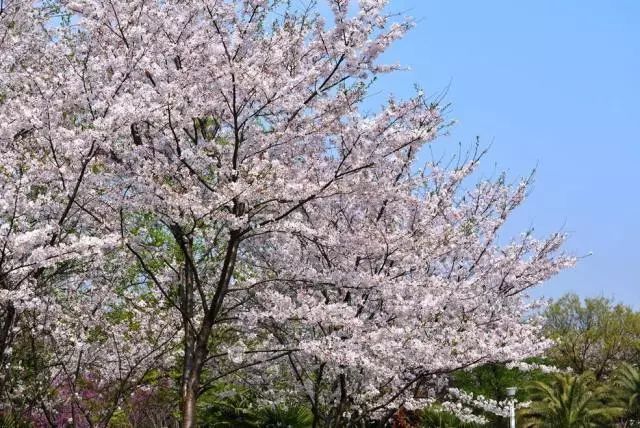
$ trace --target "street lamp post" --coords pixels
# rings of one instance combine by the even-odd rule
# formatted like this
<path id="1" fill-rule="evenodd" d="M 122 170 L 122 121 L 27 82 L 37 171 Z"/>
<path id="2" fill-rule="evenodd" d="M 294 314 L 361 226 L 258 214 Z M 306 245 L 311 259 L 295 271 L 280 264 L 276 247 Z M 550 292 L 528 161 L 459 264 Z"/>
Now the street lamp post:
<path id="1" fill-rule="evenodd" d="M 517 387 L 509 387 L 506 391 L 509 398 L 510 418 L 510 428 L 516 428 L 515 407 L 515 396 L 517 391 Z"/>

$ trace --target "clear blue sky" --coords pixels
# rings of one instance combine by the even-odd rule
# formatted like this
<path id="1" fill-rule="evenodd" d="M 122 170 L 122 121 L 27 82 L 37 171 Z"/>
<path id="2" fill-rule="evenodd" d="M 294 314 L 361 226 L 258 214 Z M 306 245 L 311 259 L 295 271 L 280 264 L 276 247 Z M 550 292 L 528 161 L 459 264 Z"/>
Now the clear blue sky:
<path id="1" fill-rule="evenodd" d="M 638 253 L 640 238 L 640 70 L 640 0 L 530 0 L 526 1 L 392 0 L 390 8 L 418 19 L 418 26 L 385 56 L 385 62 L 397 62 L 410 66 L 411 70 L 382 79 L 378 88 L 407 96 L 417 82 L 428 93 L 440 92 L 448 87 L 446 101 L 452 103 L 448 118 L 460 121 L 435 147 L 454 152 L 458 142 L 472 144 L 477 136 L 492 148 L 482 166 L 486 172 L 505 169 L 513 179 L 526 174 L 534 167 L 538 169 L 533 193 L 508 226 L 506 232 L 513 234 L 533 226 L 539 235 L 563 229 L 571 235 L 566 249 L 577 255 L 594 254 L 579 262 L 576 268 L 560 275 L 542 289 L 543 295 L 553 297 L 572 290 L 584 296 L 607 296 L 640 308 L 640 260 Z"/>

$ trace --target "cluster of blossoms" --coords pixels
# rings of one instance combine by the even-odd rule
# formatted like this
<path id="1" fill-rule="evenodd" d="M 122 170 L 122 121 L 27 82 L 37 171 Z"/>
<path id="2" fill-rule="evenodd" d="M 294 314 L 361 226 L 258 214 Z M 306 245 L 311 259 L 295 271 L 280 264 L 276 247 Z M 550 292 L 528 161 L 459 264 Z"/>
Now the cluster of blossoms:
<path id="1" fill-rule="evenodd" d="M 481 425 L 487 425 L 488 419 L 483 415 L 488 413 L 494 415 L 505 418 L 509 417 L 510 411 L 511 400 L 498 401 L 455 388 L 448 388 L 447 400 L 442 402 L 440 406 L 432 409 L 436 411 L 444 410 L 454 415 L 463 422 Z M 518 402 L 514 404 L 516 408 L 528 408 L 531 402 Z"/>
<path id="2" fill-rule="evenodd" d="M 538 371 L 546 374 L 555 373 L 571 372 L 572 371 L 571 367 L 563 369 L 557 367 L 536 363 L 529 363 L 522 361 L 514 361 L 506 363 L 506 369 L 516 369 L 523 372 Z"/>
<path id="3" fill-rule="evenodd" d="M 37 4 L 24 0 L 8 0 L 0 8 L 0 160 L 0 363 L 4 370 L 0 391 L 16 391 L 23 386 L 11 349 L 35 341 L 48 351 L 34 361 L 38 384 L 29 393 L 41 400 L 44 416 L 52 422 L 69 405 L 75 418 L 104 425 L 151 371 L 179 366 L 182 426 L 193 427 L 197 397 L 222 378 L 241 371 L 246 382 L 276 396 L 287 392 L 305 399 L 319 424 L 342 426 L 385 415 L 402 405 L 423 405 L 418 393 L 425 381 L 486 362 L 519 361 L 546 349 L 537 324 L 530 319 L 527 292 L 574 262 L 561 252 L 564 236 L 558 233 L 540 240 L 527 233 L 506 242 L 498 233 L 510 214 L 523 202 L 530 181 L 510 185 L 503 176 L 469 186 L 465 181 L 477 167 L 483 153 L 473 153 L 452 165 L 418 164 L 420 149 L 436 138 L 445 126 L 439 108 L 421 90 L 405 101 L 390 97 L 379 109 L 368 113 L 361 108 L 376 77 L 399 68 L 378 63 L 380 55 L 412 25 L 410 21 L 395 22 L 385 0 L 329 0 L 330 12 L 263 0 L 182 2 L 175 0 L 59 0 Z M 51 395 L 49 385 L 70 393 Z M 96 411 L 98 396 L 109 401 Z M 96 394 L 81 393 L 88 383 Z"/>
<path id="4" fill-rule="evenodd" d="M 485 412 L 504 417 L 509 417 L 509 400 L 499 401 L 488 398 L 468 392 L 466 392 L 456 388 L 450 388 L 448 391 L 450 397 L 454 398 L 457 402 L 469 407 L 481 410 Z"/>
<path id="5" fill-rule="evenodd" d="M 470 407 L 466 406 L 459 402 L 455 402 L 444 401 L 442 404 L 442 410 L 454 415 L 462 422 L 471 424 L 484 425 L 488 423 L 488 419 L 481 415 L 474 413 L 474 409 Z"/>

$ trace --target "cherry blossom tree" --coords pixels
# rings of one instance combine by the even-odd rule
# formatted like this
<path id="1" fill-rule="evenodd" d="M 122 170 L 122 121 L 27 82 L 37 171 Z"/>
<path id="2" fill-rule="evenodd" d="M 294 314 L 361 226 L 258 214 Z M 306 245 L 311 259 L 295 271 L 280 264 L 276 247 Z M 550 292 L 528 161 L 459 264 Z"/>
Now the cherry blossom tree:
<path id="1" fill-rule="evenodd" d="M 297 394 L 306 395 L 317 416 L 333 425 L 345 425 L 344 414 L 351 418 L 380 417 L 396 408 L 425 405 L 419 401 L 421 383 L 457 370 L 488 362 L 512 361 L 540 353 L 547 344 L 540 339 L 539 328 L 533 321 L 523 323 L 522 316 L 531 310 L 520 294 L 572 262 L 568 258 L 554 256 L 562 241 L 560 234 L 537 242 L 528 233 L 504 246 L 498 246 L 496 233 L 508 215 L 522 200 L 527 182 L 511 188 L 501 180 L 481 184 L 465 193 L 459 189 L 461 180 L 470 173 L 476 161 L 472 160 L 448 173 L 429 166 L 428 173 L 405 173 L 402 178 L 384 173 L 380 177 L 391 177 L 386 192 L 379 187 L 363 194 L 361 201 L 352 193 L 334 199 L 332 203 L 310 204 L 305 215 L 314 227 L 292 233 L 277 232 L 278 243 L 269 249 L 267 241 L 257 264 L 267 269 L 258 281 L 241 284 L 263 310 L 253 309 L 240 315 L 245 324 L 254 326 L 256 332 L 266 328 L 273 336 L 272 343 L 294 349 L 288 361 L 298 383 Z M 297 258 L 295 263 L 283 258 L 277 249 L 285 248 Z"/>
<path id="2" fill-rule="evenodd" d="M 106 202 L 101 196 L 111 187 L 102 174 L 102 152 L 92 134 L 90 122 L 94 117 L 68 85 L 64 64 L 73 65 L 59 41 L 67 27 L 51 27 L 52 20 L 59 19 L 60 8 L 50 4 L 35 8 L 27 2 L 2 2 L 0 9 L 0 47 L 3 59 L 0 65 L 0 186 L 0 353 L 0 402 L 22 403 L 40 413 L 53 425 L 62 401 L 70 401 L 70 418 L 84 409 L 78 399 L 83 393 L 82 386 L 90 375 L 98 391 L 109 395 L 107 412 L 91 416 L 97 421 L 107 421 L 130 388 L 135 387 L 150 367 L 157 367 L 172 345 L 175 332 L 170 318 L 150 323 L 152 309 L 126 305 L 122 319 L 114 318 L 128 296 L 144 299 L 144 293 L 123 289 L 135 281 L 124 282 L 125 271 L 116 269 L 116 260 L 123 260 L 116 250 L 121 237 L 100 219 Z M 68 391 L 68 398 L 51 390 Z"/>
<path id="3" fill-rule="evenodd" d="M 106 340 L 89 344 L 103 368 L 114 349 L 132 349 L 129 366 L 161 364 L 178 328 L 182 427 L 195 426 L 197 397 L 218 380 L 240 371 L 267 391 L 276 383 L 289 385 L 273 396 L 303 395 L 313 410 L 316 426 L 343 426 L 386 416 L 400 406 L 417 406 L 420 387 L 433 378 L 483 362 L 518 360 L 541 351 L 547 344 L 534 321 L 524 319 L 530 308 L 525 292 L 573 262 L 559 252 L 563 235 L 537 241 L 528 233 L 506 244 L 497 235 L 502 224 L 524 198 L 528 182 L 509 186 L 503 177 L 467 188 L 463 183 L 482 157 L 477 153 L 448 168 L 435 163 L 419 165 L 417 155 L 445 127 L 439 108 L 420 91 L 407 100 L 391 98 L 377 110 L 367 113 L 363 107 L 375 77 L 399 67 L 380 64 L 379 56 L 412 25 L 410 21 L 395 21 L 384 0 L 329 0 L 327 10 L 311 1 L 301 6 L 275 0 L 204 0 L 200 2 L 91 0 L 44 3 L 10 0 L 2 3 L 0 35 L 4 58 L 0 80 L 0 136 L 4 166 L 3 222 L 8 250 L 3 272 L 28 279 L 3 279 L 3 314 L 10 331 L 15 321 L 8 313 L 19 292 L 57 301 L 61 290 L 69 290 L 65 311 L 74 314 L 66 331 L 77 344 L 87 328 L 117 331 Z M 149 329 L 148 340 L 125 323 L 105 322 L 122 306 Z M 117 286 L 110 263 L 129 273 L 126 290 Z M 73 255 L 76 287 L 69 287 L 64 268 Z M 88 358 L 77 351 L 67 351 L 71 361 Z M 45 262 L 63 281 L 44 274 Z M 78 315 L 92 304 L 91 317 Z"/>
<path id="4" fill-rule="evenodd" d="M 44 26 L 52 12 L 46 8 L 32 8 L 18 2 L 3 2 L 0 15 L 0 47 L 3 59 L 0 68 L 0 156 L 2 160 L 0 170 L 0 230 L 0 361 L 5 367 L 10 363 L 14 339 L 35 325 L 40 331 L 48 331 L 57 320 L 61 308 L 55 295 L 62 297 L 65 292 L 65 283 L 71 283 L 94 262 L 99 263 L 102 252 L 115 242 L 114 237 L 93 226 L 93 221 L 89 213 L 92 202 L 91 188 L 97 177 L 91 170 L 96 151 L 95 146 L 78 137 L 80 127 L 74 121 L 79 120 L 57 95 L 62 73 L 56 69 L 62 57 L 60 50 L 53 44 Z M 0 389 L 6 393 L 9 371 L 3 371 Z"/>

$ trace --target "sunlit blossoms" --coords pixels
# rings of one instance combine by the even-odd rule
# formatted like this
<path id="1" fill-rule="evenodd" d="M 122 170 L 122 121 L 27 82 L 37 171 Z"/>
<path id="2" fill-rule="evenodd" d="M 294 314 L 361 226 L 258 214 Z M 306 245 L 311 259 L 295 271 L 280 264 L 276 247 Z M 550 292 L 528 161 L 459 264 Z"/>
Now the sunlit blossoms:
<path id="1" fill-rule="evenodd" d="M 562 369 L 555 367 L 542 364 L 534 363 L 527 363 L 523 361 L 514 361 L 506 364 L 505 367 L 509 369 L 516 369 L 524 372 L 535 371 L 539 371 L 542 373 L 555 373 L 570 372 L 573 370 L 570 368 Z"/>
<path id="2" fill-rule="evenodd" d="M 106 425 L 117 409 L 158 376 L 178 390 L 183 427 L 195 426 L 197 398 L 219 381 L 237 374 L 275 403 L 290 396 L 304 398 L 318 426 L 353 426 L 371 418 L 388 418 L 399 406 L 414 407 L 434 402 L 425 392 L 429 384 L 451 372 L 488 362 L 517 361 L 546 349 L 525 293 L 574 262 L 560 252 L 564 237 L 558 233 L 540 241 L 527 232 L 509 241 L 498 233 L 511 212 L 523 202 L 529 182 L 509 184 L 503 176 L 473 184 L 466 181 L 484 155 L 473 151 L 448 165 L 419 162 L 420 149 L 437 137 L 445 125 L 439 107 L 420 90 L 411 99 L 392 98 L 373 112 L 362 107 L 376 76 L 398 68 L 379 63 L 379 56 L 410 27 L 410 21 L 396 21 L 385 0 L 328 0 L 329 9 L 304 2 L 206 0 L 201 2 L 93 0 L 35 3 L 11 0 L 0 3 L 0 184 L 0 344 L 3 390 L 1 399 L 10 402 L 30 387 L 39 416 L 53 424 L 70 417 L 75 424 Z M 20 374 L 10 350 L 32 339 L 42 348 L 39 377 Z"/>

